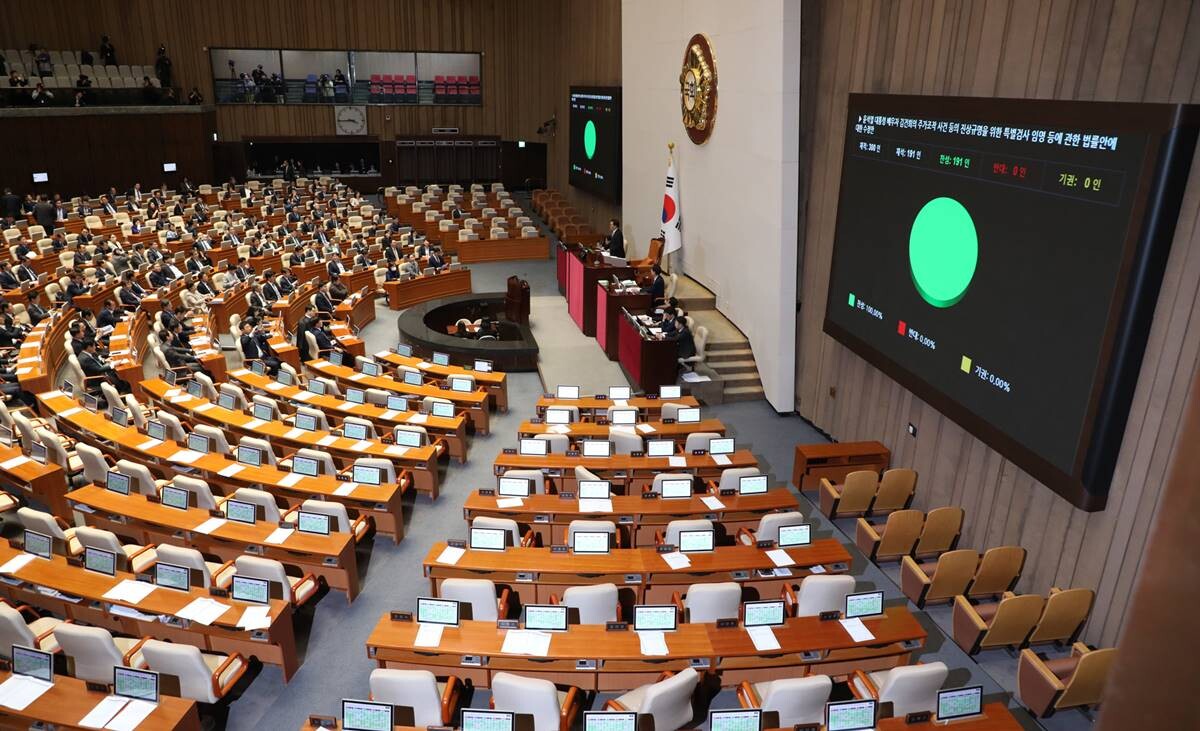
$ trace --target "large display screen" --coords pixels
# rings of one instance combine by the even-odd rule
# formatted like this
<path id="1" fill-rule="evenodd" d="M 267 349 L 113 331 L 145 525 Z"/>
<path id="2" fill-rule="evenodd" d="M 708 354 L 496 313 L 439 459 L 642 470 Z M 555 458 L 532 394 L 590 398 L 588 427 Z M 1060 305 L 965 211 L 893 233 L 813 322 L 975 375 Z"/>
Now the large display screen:
<path id="1" fill-rule="evenodd" d="M 621 91 L 619 87 L 574 87 L 570 87 L 570 110 L 569 181 L 571 185 L 587 190 L 609 201 L 619 202 L 621 194 Z"/>
<path id="2" fill-rule="evenodd" d="M 850 95 L 840 195 L 824 330 L 1080 507 L 1102 509 L 1120 444 L 1195 142 L 1194 108 L 1159 105 L 868 95 Z"/>

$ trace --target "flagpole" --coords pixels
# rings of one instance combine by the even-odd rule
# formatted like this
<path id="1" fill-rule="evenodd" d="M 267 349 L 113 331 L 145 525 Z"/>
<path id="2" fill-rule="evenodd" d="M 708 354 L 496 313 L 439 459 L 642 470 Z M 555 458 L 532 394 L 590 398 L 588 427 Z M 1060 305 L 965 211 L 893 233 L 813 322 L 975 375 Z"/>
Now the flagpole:
<path id="1" fill-rule="evenodd" d="M 669 252 L 664 254 L 662 270 L 670 274 L 670 261 L 671 253 Z M 676 143 L 672 141 L 668 143 L 668 170 L 673 163 L 673 151 Z M 664 247 L 665 245 L 665 234 L 664 232 Z"/>

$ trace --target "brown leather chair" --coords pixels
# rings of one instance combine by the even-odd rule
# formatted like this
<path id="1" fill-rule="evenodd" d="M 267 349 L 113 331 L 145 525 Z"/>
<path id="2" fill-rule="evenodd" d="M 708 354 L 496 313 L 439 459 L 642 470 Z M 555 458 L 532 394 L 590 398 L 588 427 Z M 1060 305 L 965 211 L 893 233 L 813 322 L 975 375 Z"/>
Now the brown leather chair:
<path id="1" fill-rule="evenodd" d="M 917 560 L 935 558 L 945 552 L 956 548 L 961 532 L 965 511 L 959 507 L 940 507 L 926 513 L 924 524 L 913 553 Z"/>
<path id="2" fill-rule="evenodd" d="M 917 478 L 917 471 L 906 468 L 893 468 L 884 471 L 877 489 L 875 498 L 870 508 L 870 515 L 885 515 L 891 512 L 904 509 L 910 506 L 914 495 Z"/>
<path id="3" fill-rule="evenodd" d="M 628 261 L 628 266 L 632 267 L 636 270 L 635 275 L 642 276 L 647 274 L 652 266 L 656 264 L 660 264 L 664 245 L 664 240 L 660 238 L 655 238 L 650 240 L 647 254 L 644 258 L 638 259 L 632 259 Z"/>
<path id="4" fill-rule="evenodd" d="M 1029 637 L 1028 644 L 1032 645 L 1052 642 L 1065 644 L 1075 642 L 1087 620 L 1094 602 L 1094 591 L 1084 588 L 1076 588 L 1064 590 L 1052 587 L 1040 619 Z"/>
<path id="5" fill-rule="evenodd" d="M 877 492 L 879 481 L 877 474 L 869 469 L 847 473 L 844 483 L 834 484 L 826 478 L 821 478 L 819 487 L 820 491 L 820 509 L 829 518 L 866 515 Z"/>
<path id="6" fill-rule="evenodd" d="M 973 604 L 964 596 L 955 596 L 952 619 L 953 639 L 969 655 L 974 655 L 984 649 L 1024 647 L 1034 627 L 1041 616 L 1045 601 L 1039 594 L 1017 595 L 1006 591 L 1000 601 Z"/>
<path id="7" fill-rule="evenodd" d="M 974 577 L 966 594 L 969 598 L 995 597 L 1013 589 L 1020 576 L 1026 556 L 1025 548 L 1018 546 L 1002 546 L 989 549 L 983 554 Z"/>
<path id="8" fill-rule="evenodd" d="M 873 561 L 898 561 L 911 554 L 921 532 L 926 516 L 919 510 L 909 509 L 891 512 L 881 530 L 879 526 L 871 523 L 865 518 L 859 518 L 856 525 L 856 546 Z"/>
<path id="9" fill-rule="evenodd" d="M 974 577 L 979 563 L 979 554 L 971 549 L 960 549 L 944 553 L 935 561 L 918 562 L 908 556 L 903 557 L 901 567 L 901 586 L 904 594 L 919 607 L 923 608 L 927 602 L 942 602 L 951 601 L 954 597 L 964 593 Z"/>
<path id="10" fill-rule="evenodd" d="M 1058 710 L 1096 705 L 1101 702 L 1105 685 L 1117 652 L 1116 648 L 1092 650 L 1082 643 L 1075 643 L 1070 657 L 1055 659 L 1044 659 L 1029 649 L 1023 650 L 1019 659 L 1017 675 L 1017 695 L 1021 703 L 1039 718 L 1049 717 Z"/>

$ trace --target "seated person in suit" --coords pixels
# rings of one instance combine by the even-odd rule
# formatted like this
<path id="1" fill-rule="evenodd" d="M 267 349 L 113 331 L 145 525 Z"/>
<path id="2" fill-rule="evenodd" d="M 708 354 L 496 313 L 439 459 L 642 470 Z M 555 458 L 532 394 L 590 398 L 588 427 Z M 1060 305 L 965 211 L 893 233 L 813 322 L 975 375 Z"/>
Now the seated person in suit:
<path id="1" fill-rule="evenodd" d="M 678 318 L 679 312 L 676 308 L 666 307 L 663 311 L 660 319 L 651 324 L 661 328 L 664 336 L 669 336 L 675 333 L 678 328 L 679 321 Z"/>
<path id="2" fill-rule="evenodd" d="M 315 304 L 318 311 L 322 316 L 327 317 L 332 315 L 334 307 L 334 301 L 329 291 L 330 283 L 324 283 L 315 295 Z"/>
<path id="3" fill-rule="evenodd" d="M 257 320 L 246 318 L 241 322 L 241 330 L 242 334 L 239 342 L 246 360 L 261 360 L 264 364 L 268 374 L 274 377 L 278 374 L 281 363 L 280 359 L 274 355 L 268 342 L 267 334 L 263 332 Z"/>
<path id="4" fill-rule="evenodd" d="M 20 284 L 11 269 L 10 263 L 6 261 L 0 261 L 0 289 L 8 290 L 19 288 Z"/>
<path id="5" fill-rule="evenodd" d="M 27 295 L 28 302 L 26 306 L 26 311 L 30 319 L 31 324 L 35 325 L 50 314 L 39 302 L 38 292 L 34 291 L 30 291 Z"/>
<path id="6" fill-rule="evenodd" d="M 413 254 L 406 257 L 399 267 L 399 271 L 401 275 L 410 275 L 414 277 L 420 275 L 420 267 L 415 254 Z"/>
<path id="7" fill-rule="evenodd" d="M 160 260 L 153 265 L 152 270 L 148 276 L 148 280 L 151 285 L 156 288 L 163 287 L 169 284 L 174 278 L 169 271 L 165 270 Z"/>
<path id="8" fill-rule="evenodd" d="M 642 289 L 643 293 L 648 294 L 652 296 L 652 303 L 656 304 L 661 301 L 665 293 L 665 282 L 662 273 L 661 267 L 657 264 L 652 266 L 653 279 L 649 287 Z"/>
<path id="9" fill-rule="evenodd" d="M 324 352 L 334 350 L 341 350 L 340 345 L 331 330 L 331 325 L 329 320 L 321 320 L 312 331 L 317 342 L 318 352 Z"/>
<path id="10" fill-rule="evenodd" d="M 328 293 L 334 304 L 342 303 L 349 295 L 349 291 L 345 284 L 341 281 L 340 277 L 335 275 L 331 277 L 328 287 Z"/>
<path id="11" fill-rule="evenodd" d="M 316 308 L 311 304 L 305 306 L 304 313 L 297 323 L 295 333 L 295 341 L 299 354 L 301 363 L 304 363 L 316 357 L 316 355 L 309 352 L 308 342 L 305 333 L 314 329 L 319 321 Z"/>
<path id="12" fill-rule="evenodd" d="M 178 347 L 173 344 L 164 344 L 163 349 L 163 353 L 168 363 L 171 368 L 178 368 L 185 367 L 194 373 L 202 373 L 212 380 L 214 378 L 213 374 L 207 369 L 202 366 L 198 358 L 190 349 L 186 350 Z"/>
<path id="13" fill-rule="evenodd" d="M 82 273 L 75 269 L 70 275 L 70 280 L 66 289 L 66 299 L 68 303 L 73 303 L 73 297 L 88 293 L 89 288 L 84 281 Z"/>
<path id="14" fill-rule="evenodd" d="M 116 306 L 114 300 L 110 298 L 106 298 L 103 303 L 102 308 L 96 319 L 97 326 L 101 328 L 113 328 L 121 318 L 116 310 Z"/>
<path id="15" fill-rule="evenodd" d="M 427 263 L 427 267 L 435 269 L 435 271 L 441 271 L 449 267 L 440 248 L 441 247 L 435 247 L 430 252 Z"/>
<path id="16" fill-rule="evenodd" d="M 96 352 L 96 342 L 92 340 L 86 340 L 83 345 L 83 349 L 78 358 L 81 367 L 86 377 L 90 378 L 99 376 L 104 378 L 117 388 L 118 392 L 122 394 L 131 393 L 131 388 L 128 382 L 120 378 L 113 367 L 102 359 Z"/>
<path id="17" fill-rule="evenodd" d="M 674 332 L 666 337 L 666 339 L 671 339 L 676 341 L 678 358 L 688 358 L 696 355 L 697 353 L 693 336 L 685 321 L 679 318 L 678 326 Z"/>
<path id="18" fill-rule="evenodd" d="M 275 279 L 280 295 L 286 297 L 296 290 L 296 281 L 292 275 L 289 268 L 284 268 L 280 275 Z"/>

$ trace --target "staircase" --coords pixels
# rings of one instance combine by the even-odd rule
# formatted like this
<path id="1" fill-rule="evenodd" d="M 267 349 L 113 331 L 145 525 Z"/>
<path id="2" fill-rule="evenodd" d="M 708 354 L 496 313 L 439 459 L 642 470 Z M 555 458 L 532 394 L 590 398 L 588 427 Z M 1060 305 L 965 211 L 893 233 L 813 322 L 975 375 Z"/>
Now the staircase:
<path id="1" fill-rule="evenodd" d="M 685 276 L 679 278 L 676 295 L 681 305 L 694 320 L 697 327 L 704 326 L 709 329 L 709 338 L 706 349 L 706 366 L 713 371 L 712 378 L 720 380 L 723 387 L 722 401 L 729 402 L 755 400 L 765 398 L 753 353 L 746 337 L 716 309 L 716 297 L 699 283 Z"/>

